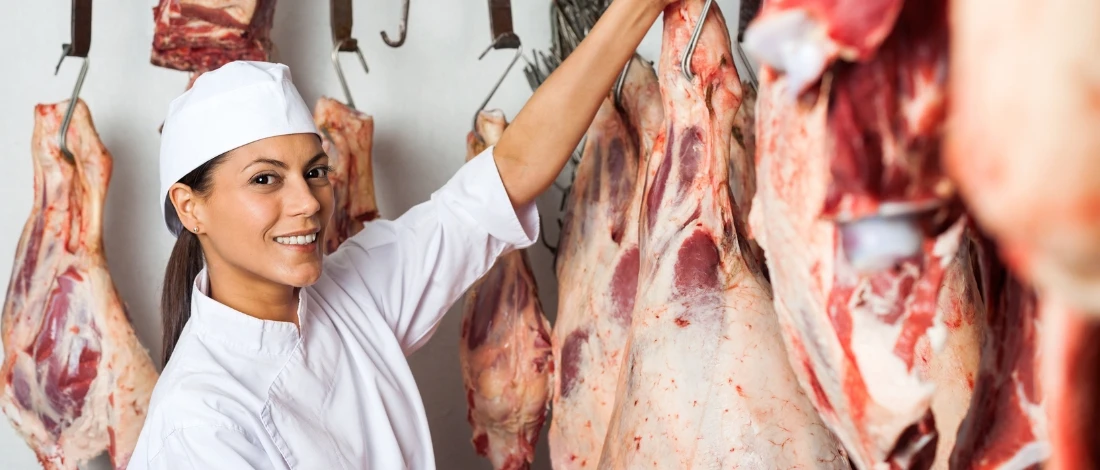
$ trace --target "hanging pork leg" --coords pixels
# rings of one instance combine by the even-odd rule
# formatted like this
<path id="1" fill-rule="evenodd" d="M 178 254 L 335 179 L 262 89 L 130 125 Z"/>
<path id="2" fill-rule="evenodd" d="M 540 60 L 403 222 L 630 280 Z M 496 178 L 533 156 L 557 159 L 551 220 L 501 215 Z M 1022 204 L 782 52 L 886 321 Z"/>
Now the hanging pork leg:
<path id="1" fill-rule="evenodd" d="M 551 399 L 554 370 L 550 347 L 550 325 L 543 313 L 534 277 L 524 250 L 516 250 L 502 255 L 488 272 L 469 289 L 464 306 L 459 350 L 468 406 L 467 418 L 473 429 L 473 444 L 478 454 L 488 458 L 496 470 L 526 470 L 534 459 L 535 445 L 544 423 Z M 469 133 L 467 159 L 477 156 L 489 145 L 495 144 L 506 125 L 503 114 L 498 111 L 483 111 L 477 116 L 478 136 Z"/>
<path id="2" fill-rule="evenodd" d="M 112 158 L 99 139 L 84 101 L 78 101 L 68 129 L 66 146 L 74 158 L 69 162 L 56 144 L 68 102 L 36 106 L 33 142 L 35 200 L 17 249 L 0 328 L 5 356 L 0 371 L 0 407 L 46 469 L 73 469 L 106 450 L 117 470 L 126 467 L 145 419 L 149 397 L 158 376 L 148 353 L 139 343 L 130 324 L 129 317 L 109 275 L 103 249 L 103 209 L 112 169 Z"/>
<path id="3" fill-rule="evenodd" d="M 621 96 L 623 111 L 617 110 L 612 98 L 605 99 L 586 134 L 586 145 L 577 172 L 559 246 L 558 273 L 560 306 L 554 329 L 554 357 L 558 372 L 555 382 L 555 397 L 549 438 L 552 462 L 557 470 L 591 468 L 598 463 L 615 398 L 616 385 L 637 289 L 638 261 L 637 233 L 638 213 L 642 194 L 638 171 L 644 171 L 644 156 L 639 163 L 639 142 L 654 140 L 663 119 L 656 74 L 651 65 L 635 57 L 628 71 Z"/>
<path id="4" fill-rule="evenodd" d="M 335 171 L 330 177 L 333 186 L 336 204 L 331 229 L 326 232 L 324 243 L 325 253 L 332 253 L 343 241 L 362 230 L 363 224 L 379 217 L 374 188 L 372 162 L 372 149 L 374 124 L 371 116 L 351 108 L 333 99 L 323 97 L 318 100 L 314 110 L 315 122 L 323 137 L 322 144 Z"/>
<path id="5" fill-rule="evenodd" d="M 157 66 L 185 71 L 200 72 L 216 69 L 225 64 L 237 60 L 267 61 L 272 47 L 270 33 L 273 23 L 276 0 L 161 0 L 153 10 L 155 23 L 152 46 L 151 63 Z"/>
<path id="6" fill-rule="evenodd" d="M 848 468 L 848 461 L 835 436 L 826 428 L 799 387 L 784 349 L 766 281 L 739 245 L 735 211 L 729 191 L 729 140 L 741 94 L 724 19 L 716 4 L 705 19 L 701 17 L 703 0 L 685 0 L 666 8 L 659 81 L 664 101 L 666 130 L 657 137 L 651 157 L 641 215 L 639 253 L 639 287 L 614 408 L 599 469 L 772 467 L 777 468 Z M 705 22 L 691 61 L 694 81 L 683 77 L 679 61 L 697 21 Z"/>

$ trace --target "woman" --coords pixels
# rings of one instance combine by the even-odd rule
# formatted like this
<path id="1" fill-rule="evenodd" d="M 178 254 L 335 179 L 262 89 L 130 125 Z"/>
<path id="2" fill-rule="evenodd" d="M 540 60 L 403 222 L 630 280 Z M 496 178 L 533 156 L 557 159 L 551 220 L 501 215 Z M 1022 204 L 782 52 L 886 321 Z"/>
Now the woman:
<path id="1" fill-rule="evenodd" d="M 448 307 L 506 251 L 530 246 L 538 236 L 538 216 L 533 200 L 548 188 L 583 135 L 624 64 L 670 0 L 615 0 L 579 47 L 534 94 L 497 143 L 466 164 L 443 188 L 396 220 L 372 222 L 326 258 L 320 245 L 334 208 L 328 162 L 308 108 L 295 89 L 285 65 L 239 61 L 200 76 L 191 89 L 172 103 L 163 130 L 160 162 L 164 217 L 177 240 L 167 267 L 163 294 L 165 368 L 155 390 L 129 469 L 436 468 L 426 417 L 406 356 L 428 341 Z"/>

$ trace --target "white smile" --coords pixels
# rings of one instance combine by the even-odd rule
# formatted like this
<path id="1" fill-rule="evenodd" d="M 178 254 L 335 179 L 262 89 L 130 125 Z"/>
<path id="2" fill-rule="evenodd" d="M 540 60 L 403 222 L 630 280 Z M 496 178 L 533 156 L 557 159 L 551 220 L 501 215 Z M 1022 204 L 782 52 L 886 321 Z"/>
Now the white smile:
<path id="1" fill-rule="evenodd" d="M 275 237 L 276 242 L 280 244 L 291 245 L 304 245 L 312 243 L 316 240 L 317 234 L 310 234 L 308 235 L 295 236 L 283 237 Z"/>

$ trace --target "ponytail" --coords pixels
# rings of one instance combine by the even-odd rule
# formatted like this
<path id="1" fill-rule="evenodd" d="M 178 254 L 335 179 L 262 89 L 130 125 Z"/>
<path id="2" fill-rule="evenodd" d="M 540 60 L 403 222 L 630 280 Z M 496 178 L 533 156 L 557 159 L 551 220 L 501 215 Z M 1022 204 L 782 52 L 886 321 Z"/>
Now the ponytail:
<path id="1" fill-rule="evenodd" d="M 186 230 L 181 230 L 169 259 L 164 279 L 161 304 L 163 314 L 162 367 L 166 365 L 184 327 L 190 316 L 193 287 L 194 281 L 203 267 L 202 249 L 197 236 Z"/>
<path id="2" fill-rule="evenodd" d="M 204 266 L 203 252 L 198 236 L 192 233 L 185 227 L 177 227 L 179 228 L 176 242 L 169 259 L 164 277 L 161 302 L 163 327 L 162 344 L 162 367 L 166 366 L 190 315 L 194 281 Z M 182 178 L 179 182 L 190 187 L 193 193 L 201 197 L 208 196 L 212 188 L 211 171 L 225 159 L 225 153 L 206 162 Z M 176 210 L 170 201 L 165 201 L 165 211 Z"/>

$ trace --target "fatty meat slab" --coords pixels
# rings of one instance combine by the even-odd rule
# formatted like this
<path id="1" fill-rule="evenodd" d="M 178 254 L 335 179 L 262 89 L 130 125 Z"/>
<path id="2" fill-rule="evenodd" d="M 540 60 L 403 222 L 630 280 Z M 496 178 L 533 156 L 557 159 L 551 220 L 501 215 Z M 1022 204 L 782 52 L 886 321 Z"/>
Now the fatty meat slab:
<path id="1" fill-rule="evenodd" d="M 36 106 L 32 151 L 34 162 L 34 203 L 18 245 L 3 310 L 0 334 L 5 349 L 0 370 L 0 407 L 46 469 L 75 469 L 106 450 L 115 469 L 126 468 L 146 416 L 149 398 L 158 375 L 149 356 L 134 334 L 127 312 L 111 280 L 103 250 L 103 209 L 112 169 L 112 157 L 100 141 L 85 102 L 77 100 L 66 139 L 73 161 L 63 155 L 57 143 L 68 102 Z"/>
<path id="2" fill-rule="evenodd" d="M 153 10 L 155 23 L 151 59 L 153 65 L 173 69 L 199 73 L 216 69 L 225 64 L 237 60 L 267 61 L 272 45 L 270 38 L 276 0 L 161 0 Z"/>
<path id="3" fill-rule="evenodd" d="M 1019 0 L 951 1 L 951 42 L 950 91 L 952 127 L 945 145 L 944 164 L 980 225 L 996 241 L 1004 259 L 1022 280 L 1034 285 L 1040 295 L 1086 315 L 1100 316 L 1100 85 L 1100 2 L 1089 0 L 1051 0 L 1036 9 L 1036 3 Z"/>
<path id="4" fill-rule="evenodd" d="M 961 424 L 949 467 L 954 470 L 1015 470 L 1036 469 L 1047 462 L 1051 452 L 1048 431 L 1045 392 L 1040 385 L 1041 350 L 1040 335 L 1043 328 L 1042 313 L 1033 288 L 1022 283 L 1010 273 L 997 256 L 994 245 L 984 236 L 974 236 L 971 242 L 976 263 L 980 268 L 981 289 L 986 303 L 983 318 L 985 324 L 979 373 L 976 377 L 972 403 L 967 416 Z"/>
<path id="5" fill-rule="evenodd" d="M 800 94 L 816 82 L 830 65 L 839 60 L 854 62 L 866 61 L 873 56 L 892 30 L 905 0 L 764 0 L 760 11 L 744 34 L 744 47 L 755 59 L 788 76 L 790 94 Z"/>
<path id="6" fill-rule="evenodd" d="M 554 369 L 550 347 L 550 325 L 543 313 L 536 285 L 525 250 L 514 250 L 501 256 L 487 273 L 468 290 L 464 306 L 459 350 L 468 405 L 467 418 L 473 429 L 473 444 L 478 454 L 489 458 L 495 470 L 513 470 L 528 469 L 534 458 L 536 444 L 550 406 Z M 467 137 L 467 160 L 477 156 L 489 145 L 495 144 L 506 126 L 503 113 L 495 111 L 481 111 L 476 119 L 479 137 L 472 132 Z"/>
<path id="7" fill-rule="evenodd" d="M 331 227 L 325 234 L 324 246 L 326 254 L 335 251 L 339 245 L 363 228 L 363 224 L 379 217 L 374 188 L 372 162 L 372 149 L 374 122 L 371 116 L 351 108 L 331 98 L 323 97 L 318 100 L 314 110 L 315 123 L 323 136 L 322 145 L 336 171 L 329 176 L 333 186 L 336 204 Z"/>
<path id="8" fill-rule="evenodd" d="M 637 289 L 638 262 L 637 228 L 642 189 L 644 162 L 639 162 L 639 141 L 655 140 L 663 116 L 656 74 L 651 64 L 634 57 L 621 93 L 624 112 L 617 110 L 611 98 L 605 99 L 586 134 L 586 143 L 565 217 L 562 240 L 569 240 L 559 245 L 559 304 L 567 307 L 559 309 L 554 331 L 554 354 L 558 372 L 555 382 L 555 394 L 549 440 L 553 465 L 557 470 L 592 468 L 598 463 L 614 402 L 618 376 Z"/>
<path id="9" fill-rule="evenodd" d="M 957 254 L 967 223 L 952 195 L 951 185 L 937 168 L 944 112 L 946 45 L 945 2 L 906 3 L 890 36 L 867 63 L 835 63 L 817 85 L 801 95 L 792 92 L 786 77 L 768 66 L 762 67 L 757 136 L 757 191 L 750 219 L 753 233 L 764 248 L 786 343 L 800 382 L 831 429 L 837 433 L 859 468 L 927 468 L 947 455 L 947 449 L 938 449 L 938 424 L 944 423 L 947 434 L 965 411 L 958 398 L 936 392 L 938 387 L 954 389 L 974 371 L 973 353 L 980 347 L 980 327 L 955 328 L 946 321 L 966 317 L 941 299 L 941 285 L 967 260 Z M 905 206 L 927 208 L 919 212 L 888 213 Z"/>
<path id="10" fill-rule="evenodd" d="M 650 162 L 640 228 L 640 263 L 639 290 L 619 382 L 616 402 L 599 469 L 687 468 L 848 468 L 848 461 L 838 441 L 822 423 L 798 385 L 784 349 L 765 278 L 744 259 L 728 182 L 731 131 L 741 92 L 730 50 L 730 38 L 721 13 L 715 5 L 707 16 L 691 61 L 696 78 L 688 83 L 678 64 L 702 10 L 703 0 L 689 0 L 671 5 L 664 11 L 664 35 L 660 68 L 660 84 L 664 102 L 666 130 L 658 135 Z"/>

